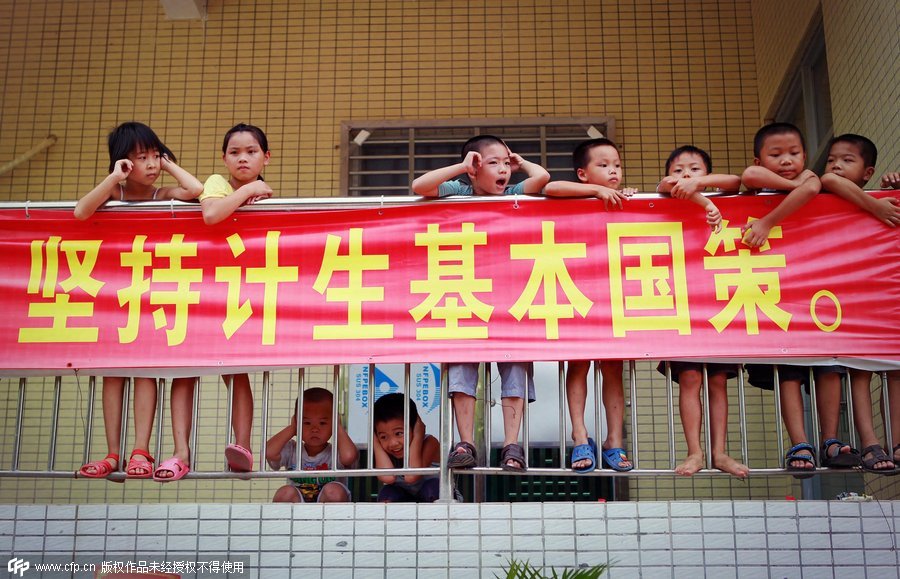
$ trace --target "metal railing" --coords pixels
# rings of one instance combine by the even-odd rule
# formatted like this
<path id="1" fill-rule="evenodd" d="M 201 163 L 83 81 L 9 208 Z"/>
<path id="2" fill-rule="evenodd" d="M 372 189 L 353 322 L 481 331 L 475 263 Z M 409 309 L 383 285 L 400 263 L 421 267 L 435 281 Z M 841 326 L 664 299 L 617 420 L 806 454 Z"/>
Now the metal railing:
<path id="1" fill-rule="evenodd" d="M 675 431 L 675 411 L 672 374 L 667 362 L 665 372 L 669 449 L 669 468 L 641 468 L 641 460 L 646 450 L 639 447 L 638 386 L 634 360 L 628 362 L 626 374 L 631 398 L 629 444 L 634 469 L 627 473 L 600 468 L 588 474 L 576 473 L 567 466 L 567 427 L 564 364 L 559 362 L 559 398 L 558 402 L 559 440 L 552 442 L 559 447 L 559 467 L 530 467 L 525 473 L 510 473 L 498 467 L 480 466 L 462 471 L 454 470 L 452 474 L 522 476 L 647 477 L 673 476 L 676 462 L 675 439 L 682 434 Z M 368 452 L 366 464 L 360 468 L 321 470 L 314 474 L 324 477 L 371 477 L 381 475 L 419 475 L 440 477 L 440 500 L 451 500 L 454 495 L 453 477 L 446 462 L 453 441 L 453 421 L 447 387 L 447 373 L 445 364 L 441 369 L 440 405 L 439 409 L 441 458 L 439 467 L 410 468 L 408 453 L 404 457 L 401 468 L 375 469 L 373 463 L 373 452 Z M 57 468 L 58 427 L 61 405 L 62 377 L 53 379 L 53 401 L 46 470 L 24 470 L 20 469 L 28 379 L 19 378 L 14 444 L 9 469 L 0 470 L 0 477 L 66 478 L 78 477 L 79 473 Z M 262 374 L 260 437 L 258 470 L 247 473 L 228 471 L 227 465 L 220 469 L 201 470 L 199 461 L 195 459 L 187 479 L 259 479 L 309 476 L 309 471 L 271 470 L 266 463 L 266 442 L 269 436 L 270 375 L 268 371 Z M 738 373 L 737 380 L 741 462 L 750 467 L 753 476 L 781 476 L 797 474 L 784 469 L 784 437 L 780 408 L 780 385 L 777 366 L 773 370 L 779 464 L 751 464 L 749 456 L 743 369 Z M 478 442 L 479 456 L 489 457 L 492 444 L 491 414 L 493 402 L 489 391 L 478 395 L 484 402 L 483 435 Z M 90 376 L 83 456 L 84 463 L 91 457 L 96 379 Z M 598 363 L 594 362 L 593 378 L 594 402 L 589 408 L 594 424 L 594 432 L 601 432 L 601 403 L 604 386 Z M 709 400 L 709 378 L 704 363 L 702 395 L 707 464 L 712 465 Z M 158 380 L 158 403 L 156 417 L 156 456 L 161 455 L 163 447 L 165 379 Z M 343 419 L 338 402 L 342 393 L 342 373 L 345 366 L 332 367 L 332 388 L 336 400 L 332 407 L 333 424 Z M 888 380 L 886 372 L 880 372 L 881 391 L 888 448 L 892 448 Z M 122 411 L 120 456 L 125 456 L 131 381 L 126 380 Z M 810 368 L 810 394 L 813 417 L 811 439 L 818 442 L 820 433 L 816 411 L 815 382 Z M 196 450 L 200 407 L 199 388 L 195 386 L 191 441 L 191 447 Z M 529 429 L 532 413 L 526 410 L 522 421 L 521 438 L 526 457 L 530 456 L 531 443 Z M 849 383 L 847 379 L 842 381 L 849 408 L 848 417 L 851 446 L 857 446 Z M 296 394 L 298 406 L 302 408 L 306 383 L 305 369 L 300 368 L 297 374 Z M 230 442 L 233 399 L 229 393 L 226 411 L 226 431 L 222 446 Z M 369 401 L 375 401 L 375 365 L 370 363 L 366 387 Z M 366 448 L 371 450 L 375 442 L 372 411 L 366 418 Z M 410 365 L 404 364 L 403 392 L 411 394 Z M 715 469 L 705 468 L 693 476 L 731 476 Z M 108 479 L 119 480 L 126 478 L 122 460 Z M 490 364 L 484 364 L 481 383 L 488 386 L 492 383 Z M 847 473 L 843 470 L 818 468 L 808 474 Z M 331 464 L 339 464 L 337 443 L 331 445 Z M 404 397 L 404 423 L 409 424 L 409 395 Z M 297 420 L 297 436 L 300 440 L 302 420 Z M 406 428 L 407 448 L 410 434 Z"/>

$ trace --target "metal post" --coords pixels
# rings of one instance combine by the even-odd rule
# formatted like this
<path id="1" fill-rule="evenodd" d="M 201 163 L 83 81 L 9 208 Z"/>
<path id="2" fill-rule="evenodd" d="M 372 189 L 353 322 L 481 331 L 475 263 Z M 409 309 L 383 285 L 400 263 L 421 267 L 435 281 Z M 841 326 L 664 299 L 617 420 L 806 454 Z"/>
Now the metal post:
<path id="1" fill-rule="evenodd" d="M 634 469 L 639 469 L 638 435 L 637 422 L 637 390 L 636 367 L 635 361 L 632 358 L 629 363 L 630 396 L 631 410 L 631 414 L 633 458 L 632 462 Z"/>
<path id="2" fill-rule="evenodd" d="M 128 433 L 128 415 L 129 403 L 131 396 L 131 392 L 132 378 L 125 378 L 123 387 L 122 407 L 120 429 L 119 455 L 124 459 L 126 451 L 126 444 Z M 119 460 L 116 471 L 123 472 L 125 465 L 125 460 Z"/>
<path id="3" fill-rule="evenodd" d="M 376 444 L 374 433 L 374 406 L 376 389 L 375 372 L 375 363 L 370 363 L 368 367 L 367 396 L 367 413 L 368 419 L 367 450 L 367 469 L 374 469 L 374 444 Z M 405 384 L 408 379 L 409 371 L 409 364 L 405 364 L 404 373 L 405 371 Z M 408 424 L 408 417 L 404 417 L 404 424 Z M 408 448 L 408 444 L 405 448 Z"/>
<path id="4" fill-rule="evenodd" d="M 404 405 L 403 410 L 404 438 L 404 450 L 402 466 L 405 469 L 409 468 L 409 447 L 411 436 L 411 430 L 409 426 L 410 418 L 410 408 L 409 404 L 410 396 L 410 363 L 404 364 L 404 396 L 403 401 Z M 422 465 L 426 467 L 431 465 Z"/>
<path id="5" fill-rule="evenodd" d="M 701 393 L 703 406 L 703 415 L 705 436 L 706 448 L 706 463 L 709 468 L 713 468 L 714 459 L 713 456 L 710 413 L 709 402 L 709 381 L 708 377 L 707 364 L 703 362 L 702 367 L 702 389 Z"/>
<path id="6" fill-rule="evenodd" d="M 817 391 L 813 367 L 810 365 L 808 373 L 808 381 L 810 388 L 810 407 L 811 418 L 812 444 L 815 448 L 821 439 L 821 432 L 817 401 Z M 820 464 L 823 457 L 819 457 Z"/>
<path id="7" fill-rule="evenodd" d="M 223 378 L 225 381 L 227 389 L 226 425 L 225 444 L 226 448 L 231 443 L 233 404 L 233 391 L 234 375 L 230 374 Z M 230 470 L 228 464 L 227 457 L 224 461 L 223 471 L 227 472 Z"/>
<path id="8" fill-rule="evenodd" d="M 305 384 L 305 368 L 298 368 L 298 391 L 296 411 L 297 418 L 296 423 L 297 428 L 296 437 L 296 448 L 295 457 L 301 457 L 302 431 L 303 418 L 302 414 L 304 402 Z M 300 461 L 296 460 L 297 464 L 299 465 Z"/>
<path id="9" fill-rule="evenodd" d="M 18 470 L 19 460 L 22 438 L 22 434 L 24 418 L 25 393 L 26 381 L 26 377 L 21 377 L 19 381 L 19 390 L 17 410 L 16 421 L 16 426 L 13 457 L 12 464 L 12 471 Z"/>
<path id="10" fill-rule="evenodd" d="M 739 364 L 737 376 L 738 384 L 739 410 L 740 420 L 741 446 L 742 459 L 742 463 L 749 467 L 749 457 L 747 437 L 746 410 L 744 370 L 743 364 Z"/>
<path id="11" fill-rule="evenodd" d="M 594 398 L 595 397 L 593 408 L 594 431 L 597 438 L 596 442 L 599 448 L 603 444 L 600 410 L 602 402 L 602 384 L 601 363 L 599 359 L 592 362 L 593 370 Z M 600 456 L 596 457 L 598 469 L 600 466 Z"/>
<path id="12" fill-rule="evenodd" d="M 339 418 L 338 407 L 339 403 L 340 379 L 341 365 L 333 365 L 333 395 L 332 416 L 333 432 L 336 432 Z M 333 437 L 331 452 L 331 461 L 332 469 L 337 469 L 339 464 L 338 460 L 337 443 L 336 436 Z M 298 452 L 300 447 L 300 442 L 298 439 Z"/>
<path id="13" fill-rule="evenodd" d="M 887 444 L 888 452 L 890 452 L 893 461 L 893 451 L 894 445 L 898 442 L 893 439 L 892 420 L 890 408 L 889 380 L 887 371 L 883 371 L 879 373 L 881 381 L 882 393 L 882 400 L 884 412 L 884 417 L 885 437 Z"/>
<path id="14" fill-rule="evenodd" d="M 201 377 L 194 377 L 193 400 L 191 427 L 191 440 L 190 444 L 191 452 L 191 468 L 196 470 L 199 469 L 199 454 L 198 449 L 199 427 L 200 399 Z"/>
<path id="15" fill-rule="evenodd" d="M 493 402 L 491 390 L 491 363 L 484 363 L 481 367 L 483 371 L 482 376 L 482 388 L 484 403 L 484 428 L 485 452 L 482 460 L 484 466 L 490 467 L 490 462 L 492 446 L 492 412 Z M 501 414 L 502 412 L 502 400 L 501 402 Z"/>
<path id="16" fill-rule="evenodd" d="M 266 466 L 268 419 L 269 415 L 268 412 L 270 377 L 270 371 L 263 371 L 263 398 L 261 412 L 261 450 L 259 460 L 259 471 L 266 471 Z"/>
<path id="17" fill-rule="evenodd" d="M 669 440 L 670 468 L 673 471 L 676 467 L 676 455 L 674 425 L 674 404 L 673 383 L 671 371 L 671 366 L 669 361 L 664 361 L 665 372 L 665 376 L 667 395 L 667 405 L 668 411 L 667 415 Z"/>
<path id="18" fill-rule="evenodd" d="M 163 440 L 164 422 L 165 388 L 167 383 L 164 378 L 157 379 L 157 405 L 156 428 L 156 440 L 155 457 L 161 457 Z"/>
<path id="19" fill-rule="evenodd" d="M 777 365 L 773 365 L 773 375 L 776 416 L 776 422 L 777 442 L 779 458 L 779 462 L 782 468 L 787 467 L 784 458 L 785 453 L 783 437 L 784 436 L 782 418 L 780 392 L 781 391 L 779 373 Z"/>
<path id="20" fill-rule="evenodd" d="M 48 470 L 52 472 L 54 470 L 58 429 L 59 408 L 61 395 L 61 386 L 62 376 L 56 376 L 54 380 L 54 400 L 52 412 L 52 419 L 50 441 L 50 447 L 48 455 Z"/>
<path id="21" fill-rule="evenodd" d="M 89 376 L 88 412 L 85 430 L 85 440 L 82 464 L 87 464 L 90 459 L 91 446 L 95 395 L 96 391 L 96 376 Z"/>
<path id="22" fill-rule="evenodd" d="M 558 407 L 559 455 L 559 468 L 562 469 L 566 468 L 566 444 L 565 437 L 567 428 L 565 420 L 566 396 L 567 391 L 566 384 L 565 362 L 559 360 L 558 365 L 558 379 L 559 401 Z"/>
<path id="23" fill-rule="evenodd" d="M 855 424 L 854 407 L 852 393 L 850 387 L 849 369 L 841 374 L 841 389 L 842 393 L 846 393 L 848 424 L 848 428 L 850 444 L 852 448 L 859 448 L 859 443 L 857 431 Z M 871 408 L 867 411 L 871 412 Z"/>
<path id="24" fill-rule="evenodd" d="M 453 491 L 448 459 L 452 438 L 452 423 L 448 385 L 447 364 L 441 363 L 441 379 L 440 398 L 441 402 L 440 419 L 440 442 L 441 446 L 439 484 L 439 501 L 448 503 L 453 501 Z"/>

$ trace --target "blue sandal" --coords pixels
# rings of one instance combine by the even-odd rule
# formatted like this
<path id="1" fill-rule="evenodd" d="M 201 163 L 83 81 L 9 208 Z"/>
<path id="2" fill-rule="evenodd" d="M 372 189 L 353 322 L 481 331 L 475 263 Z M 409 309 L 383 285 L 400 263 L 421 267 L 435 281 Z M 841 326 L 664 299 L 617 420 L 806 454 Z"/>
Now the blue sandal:
<path id="1" fill-rule="evenodd" d="M 610 448 L 612 449 L 603 450 L 602 455 L 603 463 L 610 468 L 619 472 L 625 472 L 633 470 L 633 464 L 626 467 L 621 466 L 621 463 L 628 460 L 625 450 L 621 448 Z"/>
<path id="2" fill-rule="evenodd" d="M 576 445 L 572 450 L 570 463 L 572 470 L 578 473 L 588 473 L 594 471 L 596 467 L 596 458 L 597 448 L 594 440 L 588 437 L 588 443 L 584 444 Z M 579 468 L 574 468 L 574 463 L 584 460 L 590 460 L 590 465 Z"/>
<path id="3" fill-rule="evenodd" d="M 793 474 L 794 478 L 801 479 L 811 478 L 814 474 L 816 468 L 814 454 L 815 450 L 808 442 L 802 442 L 795 445 L 789 449 L 785 456 L 785 470 L 794 473 L 807 473 L 805 474 Z M 790 465 L 790 461 L 803 461 L 808 464 L 812 464 L 812 468 L 807 468 L 804 466 L 799 467 Z M 804 451 L 808 452 L 809 455 L 799 453 Z"/>

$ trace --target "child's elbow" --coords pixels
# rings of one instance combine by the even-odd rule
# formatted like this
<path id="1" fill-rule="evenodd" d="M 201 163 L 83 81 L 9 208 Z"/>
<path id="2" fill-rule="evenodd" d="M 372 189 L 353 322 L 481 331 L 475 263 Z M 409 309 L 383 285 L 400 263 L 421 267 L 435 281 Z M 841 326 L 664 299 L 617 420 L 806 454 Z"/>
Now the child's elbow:
<path id="1" fill-rule="evenodd" d="M 83 221 L 88 219 L 93 213 L 88 212 L 81 208 L 76 207 L 74 211 L 74 217 L 79 220 Z"/>
<path id="2" fill-rule="evenodd" d="M 841 177 L 833 173 L 825 173 L 819 178 L 821 186 L 821 190 L 826 192 L 830 192 L 834 190 L 835 186 L 840 181 Z"/>
<path id="3" fill-rule="evenodd" d="M 760 180 L 759 182 L 760 174 L 759 167 L 755 166 L 751 166 L 745 169 L 740 178 L 741 183 L 748 188 L 757 188 L 761 187 Z"/>

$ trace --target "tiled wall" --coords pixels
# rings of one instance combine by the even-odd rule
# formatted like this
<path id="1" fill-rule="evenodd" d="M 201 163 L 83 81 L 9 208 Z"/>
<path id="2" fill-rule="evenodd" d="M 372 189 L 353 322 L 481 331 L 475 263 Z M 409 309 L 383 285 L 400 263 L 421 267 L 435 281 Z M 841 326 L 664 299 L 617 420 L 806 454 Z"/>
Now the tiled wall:
<path id="1" fill-rule="evenodd" d="M 814 18 L 819 9 L 820 2 L 809 0 L 762 0 L 752 2 L 753 33 L 756 38 L 755 47 L 756 62 L 758 74 L 758 97 L 760 120 L 773 118 L 780 101 L 784 96 L 786 78 L 790 78 L 802 55 L 805 42 Z M 860 10 L 857 5 L 848 10 Z"/>
<path id="2" fill-rule="evenodd" d="M 693 577 L 880 579 L 898 578 L 900 501 L 857 503 L 813 501 L 682 501 L 678 502 L 502 504 L 217 505 L 199 504 L 162 505 L 0 506 L 0 554 L 27 560 L 33 565 L 38 561 L 69 562 L 244 562 L 243 578 L 288 577 L 370 578 L 443 577 L 461 578 L 505 576 L 503 569 L 511 559 L 557 570 L 611 563 L 610 579 Z"/>
<path id="3" fill-rule="evenodd" d="M 875 176 L 868 186 L 877 187 L 881 175 L 886 172 L 900 170 L 900 92 L 896 80 L 900 74 L 900 39 L 896 33 L 900 25 L 900 11 L 895 1 L 867 2 L 865 10 L 855 10 L 852 4 L 823 2 L 822 7 L 831 90 L 835 134 L 850 132 L 864 135 L 873 140 L 880 151 Z"/>
<path id="4" fill-rule="evenodd" d="M 76 199 L 106 175 L 105 135 L 118 123 L 133 119 L 149 123 L 200 179 L 223 169 L 219 151 L 223 133 L 239 120 L 258 124 L 267 131 L 274 156 L 265 177 L 281 196 L 339 196 L 339 122 L 351 119 L 436 119 L 482 117 L 560 117 L 609 115 L 616 118 L 618 139 L 623 146 L 627 185 L 654 190 L 666 156 L 676 146 L 690 142 L 709 150 L 719 170 L 740 171 L 749 161 L 748 143 L 759 121 L 750 1 L 745 0 L 701 1 L 632 0 L 595 2 L 540 0 L 506 3 L 350 1 L 236 0 L 209 2 L 207 21 L 167 21 L 160 2 L 1 0 L 0 37 L 7 39 L 0 57 L 2 88 L 0 160 L 14 159 L 53 132 L 60 140 L 48 151 L 0 179 L 0 199 Z"/>

